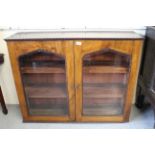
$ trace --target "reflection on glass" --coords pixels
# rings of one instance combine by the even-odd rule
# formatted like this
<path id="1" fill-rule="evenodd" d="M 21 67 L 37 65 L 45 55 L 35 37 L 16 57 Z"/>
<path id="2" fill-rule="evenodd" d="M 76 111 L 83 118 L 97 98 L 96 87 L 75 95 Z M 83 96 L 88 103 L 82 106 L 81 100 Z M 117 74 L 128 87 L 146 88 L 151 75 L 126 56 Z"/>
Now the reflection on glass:
<path id="1" fill-rule="evenodd" d="M 110 49 L 105 49 L 102 51 L 95 52 L 85 55 L 83 59 L 83 111 L 83 115 L 93 116 L 116 115 L 121 115 L 123 112 L 123 110 L 125 98 L 127 86 L 128 74 L 130 62 L 130 58 L 129 56 Z"/>
<path id="2" fill-rule="evenodd" d="M 46 115 L 57 116 L 68 115 L 68 109 L 67 92 L 65 68 L 65 62 L 64 58 L 58 55 L 40 50 L 32 52 L 26 55 L 22 55 L 19 59 L 21 73 L 25 92 L 26 99 L 30 115 Z"/>

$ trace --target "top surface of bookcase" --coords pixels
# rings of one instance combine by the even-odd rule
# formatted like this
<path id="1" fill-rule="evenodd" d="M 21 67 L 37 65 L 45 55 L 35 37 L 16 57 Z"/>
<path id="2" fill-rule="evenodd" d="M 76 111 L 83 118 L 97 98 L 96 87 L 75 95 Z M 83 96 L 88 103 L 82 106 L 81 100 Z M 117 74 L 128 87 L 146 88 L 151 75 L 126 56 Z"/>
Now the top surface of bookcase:
<path id="1" fill-rule="evenodd" d="M 59 39 L 64 40 L 75 39 L 73 40 L 80 39 L 141 39 L 145 38 L 143 36 L 139 34 L 134 32 L 135 31 L 51 31 L 47 32 L 48 31 L 44 32 L 20 32 L 13 35 L 5 39 L 6 41 L 17 40 L 57 40 Z"/>

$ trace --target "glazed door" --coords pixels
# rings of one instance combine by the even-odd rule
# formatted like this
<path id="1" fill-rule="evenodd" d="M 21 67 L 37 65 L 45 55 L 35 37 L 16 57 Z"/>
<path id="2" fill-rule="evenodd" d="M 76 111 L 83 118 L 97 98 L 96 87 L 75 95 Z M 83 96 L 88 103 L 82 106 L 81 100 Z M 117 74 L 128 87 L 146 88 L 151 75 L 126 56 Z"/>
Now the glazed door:
<path id="1" fill-rule="evenodd" d="M 74 65 L 73 60 L 73 43 L 70 41 L 56 41 L 36 42 L 30 41 L 32 42 L 20 42 L 19 47 L 14 50 L 16 53 L 16 60 L 14 69 L 14 73 L 18 94 L 23 112 L 25 121 L 73 121 L 75 118 L 75 103 L 74 98 L 75 100 L 74 89 L 74 73 L 73 69 Z M 16 48 L 19 45 L 15 44 Z M 24 96 L 21 95 L 24 94 Z"/>
<path id="2" fill-rule="evenodd" d="M 133 46 L 134 41 L 121 41 L 117 40 L 111 41 L 106 40 L 100 41 L 91 41 L 85 40 L 83 41 L 74 41 L 75 49 L 75 66 L 76 100 L 76 117 L 77 121 L 108 121 L 108 122 L 112 121 L 116 121 L 121 122 L 127 119 L 128 111 L 130 111 L 131 97 L 132 99 L 129 89 L 130 85 L 135 81 L 130 77 L 132 61 L 131 61 Z"/>

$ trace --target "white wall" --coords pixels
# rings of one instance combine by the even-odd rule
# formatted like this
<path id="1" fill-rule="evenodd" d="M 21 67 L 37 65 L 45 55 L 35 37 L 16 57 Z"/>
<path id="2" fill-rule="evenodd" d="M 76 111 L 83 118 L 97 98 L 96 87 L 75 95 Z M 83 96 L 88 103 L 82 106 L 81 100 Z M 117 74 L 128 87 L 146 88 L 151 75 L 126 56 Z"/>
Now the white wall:
<path id="1" fill-rule="evenodd" d="M 155 25 L 154 10 L 154 0 L 140 0 L 142 1 L 136 0 L 1 0 L 0 6 L 0 27 L 8 27 L 28 29 L 40 29 L 63 28 L 85 28 L 83 27 L 92 28 L 115 27 L 119 28 L 126 27 L 132 27 L 144 25 Z"/>
<path id="2" fill-rule="evenodd" d="M 16 32 L 14 31 L 0 31 L 0 53 L 4 53 L 4 60 L 5 60 L 3 65 L 0 66 L 0 83 L 3 93 L 5 101 L 8 104 L 18 104 L 18 100 L 15 87 L 12 73 L 10 62 L 9 58 L 8 51 L 6 43 L 3 38 L 7 37 L 7 36 L 12 34 Z"/>

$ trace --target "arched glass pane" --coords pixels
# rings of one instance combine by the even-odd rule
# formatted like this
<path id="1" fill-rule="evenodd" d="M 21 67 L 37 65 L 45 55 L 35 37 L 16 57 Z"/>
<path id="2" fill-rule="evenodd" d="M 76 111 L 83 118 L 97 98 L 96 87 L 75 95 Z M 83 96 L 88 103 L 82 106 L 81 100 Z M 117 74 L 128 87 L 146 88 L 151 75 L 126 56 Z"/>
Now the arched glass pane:
<path id="1" fill-rule="evenodd" d="M 19 59 L 20 69 L 24 87 L 26 100 L 30 115 L 40 115 L 38 116 L 46 115 L 57 116 L 68 115 L 68 102 L 66 81 L 65 60 L 64 58 L 60 56 L 53 53 L 49 53 L 42 50 L 38 50 L 31 53 L 24 55 L 22 55 Z"/>
<path id="2" fill-rule="evenodd" d="M 130 62 L 130 58 L 129 56 L 110 49 L 104 49 L 104 50 L 91 53 L 84 56 L 83 61 L 83 111 L 83 115 L 93 116 L 103 116 L 120 115 L 123 113 L 123 109 L 125 101 L 127 86 L 129 68 Z"/>

